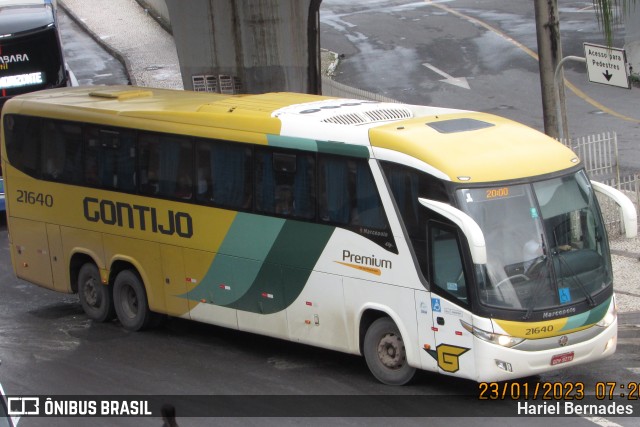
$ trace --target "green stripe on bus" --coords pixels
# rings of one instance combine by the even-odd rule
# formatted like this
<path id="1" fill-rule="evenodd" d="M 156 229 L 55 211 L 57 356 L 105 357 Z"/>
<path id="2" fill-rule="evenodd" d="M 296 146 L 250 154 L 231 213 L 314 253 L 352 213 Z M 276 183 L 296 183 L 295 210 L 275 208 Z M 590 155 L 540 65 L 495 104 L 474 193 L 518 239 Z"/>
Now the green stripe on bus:
<path id="1" fill-rule="evenodd" d="M 370 158 L 368 147 L 360 145 L 346 144 L 338 142 L 327 141 L 317 141 L 318 148 L 318 152 L 346 156 L 364 158 Z"/>
<path id="2" fill-rule="evenodd" d="M 226 236 L 219 249 L 219 252 L 227 255 L 247 258 L 262 261 L 266 258 L 268 254 L 286 222 L 285 219 L 245 213 L 238 213 L 235 218 Z"/>
<path id="3" fill-rule="evenodd" d="M 611 301 L 611 297 L 603 303 L 589 311 L 589 316 L 585 324 L 593 324 L 598 322 L 604 318 L 608 311 Z"/>
<path id="4" fill-rule="evenodd" d="M 285 223 L 284 219 L 242 213 L 238 213 L 219 249 L 207 273 L 199 285 L 183 296 L 194 301 L 206 301 L 213 304 L 225 306 L 231 304 L 247 292 L 255 281 L 272 247 Z"/>
<path id="5" fill-rule="evenodd" d="M 319 141 L 303 138 L 274 135 L 267 135 L 268 143 L 269 146 L 289 149 L 295 149 L 346 156 L 362 158 L 370 158 L 369 148 L 364 146 L 331 141 Z"/>
<path id="6" fill-rule="evenodd" d="M 582 327 L 586 325 L 592 325 L 598 322 L 603 319 L 607 312 L 609 308 L 611 301 L 611 297 L 604 302 L 596 307 L 584 313 L 572 316 L 568 318 L 566 323 L 562 330 L 570 330 Z"/>
<path id="7" fill-rule="evenodd" d="M 291 149 L 296 149 L 314 152 L 317 152 L 318 150 L 317 142 L 315 140 L 303 138 L 285 136 L 275 135 L 267 135 L 268 145 L 274 147 L 284 148 Z"/>
<path id="8" fill-rule="evenodd" d="M 286 309 L 291 303 L 297 299 L 306 284 L 313 269 L 325 248 L 335 228 L 327 226 L 296 221 L 287 221 L 281 231 L 250 289 L 239 300 L 228 306 L 240 310 L 265 314 L 274 313 Z"/>

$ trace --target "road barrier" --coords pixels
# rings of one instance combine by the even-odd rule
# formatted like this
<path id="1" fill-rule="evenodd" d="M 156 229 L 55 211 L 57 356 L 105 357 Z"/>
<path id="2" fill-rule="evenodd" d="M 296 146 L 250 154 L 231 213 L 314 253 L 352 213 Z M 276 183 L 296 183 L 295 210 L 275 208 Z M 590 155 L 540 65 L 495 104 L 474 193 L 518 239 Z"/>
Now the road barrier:
<path id="1" fill-rule="evenodd" d="M 381 102 L 385 102 L 398 103 L 399 101 L 393 99 L 385 96 L 352 87 L 335 81 L 327 77 L 323 76 L 322 79 L 322 95 L 345 98 L 350 98 L 364 100 L 369 100 Z"/>
<path id="2" fill-rule="evenodd" d="M 593 178 L 597 176 L 606 179 L 614 179 L 620 182 L 620 176 L 618 152 L 617 135 L 615 132 L 605 132 L 598 134 L 590 135 L 577 138 L 571 139 L 569 145 L 565 142 L 580 158 L 589 174 Z"/>
<path id="3" fill-rule="evenodd" d="M 568 141 L 564 140 L 562 142 L 573 150 L 581 160 L 591 179 L 611 186 L 623 192 L 635 203 L 637 213 L 640 213 L 640 174 L 636 173 L 624 176 L 620 176 L 619 158 L 617 136 L 616 132 L 603 132 L 603 133 L 573 138 Z M 599 195 L 599 201 L 603 214 L 609 237 L 615 237 L 623 235 L 624 231 L 619 208 L 613 200 Z"/>

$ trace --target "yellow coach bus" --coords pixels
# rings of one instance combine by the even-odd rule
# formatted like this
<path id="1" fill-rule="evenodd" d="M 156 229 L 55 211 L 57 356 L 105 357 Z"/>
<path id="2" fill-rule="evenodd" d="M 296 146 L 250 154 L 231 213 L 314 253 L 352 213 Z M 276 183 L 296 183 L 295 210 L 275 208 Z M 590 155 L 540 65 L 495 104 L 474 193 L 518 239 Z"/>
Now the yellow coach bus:
<path id="1" fill-rule="evenodd" d="M 55 89 L 14 97 L 2 111 L 2 165 L 6 181 L 7 218 L 13 267 L 19 278 L 60 292 L 77 293 L 87 316 L 96 321 L 116 319 L 130 331 L 152 326 L 162 314 L 185 318 L 355 354 L 362 354 L 375 377 L 386 384 L 406 384 L 419 369 L 481 381 L 513 379 L 603 358 L 616 351 L 617 319 L 608 239 L 594 191 L 605 192 L 621 204 L 628 237 L 638 230 L 633 205 L 617 191 L 589 180 L 576 154 L 543 134 L 503 118 L 476 112 L 285 93 L 233 96 L 126 87 Z"/>

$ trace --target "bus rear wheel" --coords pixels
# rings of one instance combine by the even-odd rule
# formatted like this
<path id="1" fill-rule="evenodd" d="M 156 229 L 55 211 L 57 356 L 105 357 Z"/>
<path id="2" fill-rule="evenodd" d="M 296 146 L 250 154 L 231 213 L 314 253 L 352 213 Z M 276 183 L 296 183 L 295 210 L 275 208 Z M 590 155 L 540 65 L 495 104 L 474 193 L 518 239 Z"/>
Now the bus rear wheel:
<path id="1" fill-rule="evenodd" d="M 409 382 L 417 370 L 408 364 L 404 342 L 397 326 L 390 317 L 382 317 L 373 322 L 368 329 L 365 335 L 363 353 L 368 366 L 373 375 L 381 382 L 388 385 L 403 385 Z"/>
<path id="2" fill-rule="evenodd" d="M 78 296 L 83 309 L 87 316 L 91 319 L 100 322 L 104 322 L 113 319 L 114 315 L 114 307 L 112 294 L 110 288 L 102 283 L 98 269 L 95 264 L 87 263 L 82 266 L 78 275 Z"/>
<path id="3" fill-rule="evenodd" d="M 115 309 L 118 319 L 124 328 L 128 330 L 135 331 L 141 330 L 147 328 L 152 321 L 154 313 L 150 311 L 147 300 L 146 292 L 141 280 L 137 274 L 130 270 L 124 270 L 117 274 L 114 284 L 113 295 Z"/>

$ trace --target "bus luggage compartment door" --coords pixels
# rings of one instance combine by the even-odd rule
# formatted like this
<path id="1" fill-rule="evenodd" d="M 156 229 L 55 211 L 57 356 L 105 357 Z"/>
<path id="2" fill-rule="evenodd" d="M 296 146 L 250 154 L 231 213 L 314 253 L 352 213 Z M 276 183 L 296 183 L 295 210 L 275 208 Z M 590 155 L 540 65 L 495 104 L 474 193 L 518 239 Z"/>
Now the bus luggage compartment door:
<path id="1" fill-rule="evenodd" d="M 63 251 L 61 232 L 60 226 L 55 224 L 46 224 L 49 253 L 49 257 L 51 265 L 52 278 L 52 282 L 54 289 L 60 292 L 68 293 L 72 292 L 68 275 L 68 265 L 65 261 L 64 250 Z"/>
<path id="2" fill-rule="evenodd" d="M 20 218 L 12 218 L 10 231 L 11 237 L 11 252 L 14 263 L 14 267 L 17 277 L 34 283 L 47 288 L 54 289 L 48 243 L 46 224 L 42 222 L 29 220 Z"/>

